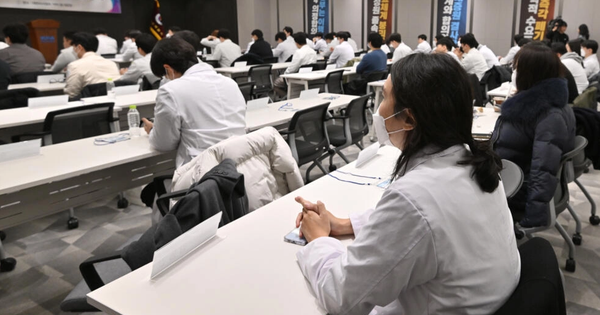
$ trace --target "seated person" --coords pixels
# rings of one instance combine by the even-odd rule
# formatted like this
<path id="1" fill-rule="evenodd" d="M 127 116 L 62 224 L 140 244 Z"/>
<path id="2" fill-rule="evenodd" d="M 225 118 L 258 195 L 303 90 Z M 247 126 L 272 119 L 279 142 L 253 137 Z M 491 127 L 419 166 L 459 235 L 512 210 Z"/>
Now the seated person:
<path id="1" fill-rule="evenodd" d="M 298 49 L 292 36 L 291 35 L 287 36 L 285 32 L 278 32 L 275 36 L 275 40 L 278 44 L 275 49 L 274 48 L 272 52 L 274 57 L 278 57 L 278 62 L 280 63 L 287 62 L 289 58 L 293 55 L 296 50 Z"/>
<path id="2" fill-rule="evenodd" d="M 427 41 L 427 36 L 424 34 L 422 34 L 418 36 L 418 45 L 414 52 L 429 53 L 430 53 L 432 49 L 430 44 Z"/>
<path id="3" fill-rule="evenodd" d="M 521 269 L 511 215 L 498 175 L 502 167 L 500 161 L 487 143 L 473 139 L 471 131 L 473 121 L 471 88 L 465 69 L 445 55 L 416 53 L 408 56 L 394 64 L 383 88 L 384 98 L 373 120 L 378 140 L 402 151 L 395 164 L 391 182 L 375 207 L 343 218 L 335 217 L 320 201 L 315 204 L 300 197 L 296 198 L 302 211 L 297 217 L 296 225 L 309 243 L 300 249 L 296 256 L 301 271 L 308 281 L 319 305 L 329 314 L 440 314 L 493 314 L 508 299 L 519 282 Z M 331 236 L 354 235 L 354 241 L 347 246 Z M 360 200 L 360 196 L 348 195 L 344 198 Z"/>
<path id="4" fill-rule="evenodd" d="M 26 45 L 29 34 L 27 27 L 21 24 L 11 24 L 4 27 L 3 31 L 8 48 L 0 50 L 0 59 L 7 63 L 10 67 L 11 71 L 11 75 L 33 72 L 40 72 L 44 70 L 45 66 L 45 59 L 41 52 Z"/>
<path id="5" fill-rule="evenodd" d="M 559 42 L 554 42 L 551 47 L 553 52 L 559 57 L 561 61 L 567 68 L 574 78 L 577 85 L 578 94 L 581 94 L 588 87 L 589 83 L 585 70 L 583 67 L 583 58 L 579 54 L 574 51 L 569 51 L 570 47 Z M 577 43 L 570 43 L 573 45 L 579 44 Z M 578 40 L 574 40 L 574 42 Z"/>
<path id="6" fill-rule="evenodd" d="M 320 54 L 324 52 L 327 48 L 327 44 L 328 44 L 324 38 L 323 40 L 323 34 L 322 32 L 318 32 L 314 35 L 313 39 L 314 45 L 314 49 Z"/>
<path id="7" fill-rule="evenodd" d="M 168 30 L 166 37 L 169 38 L 173 36 L 175 34 L 181 31 L 182 31 L 181 27 L 177 26 L 171 26 Z"/>
<path id="8" fill-rule="evenodd" d="M 124 54 L 134 42 L 133 38 L 134 38 L 142 32 L 138 30 L 127 30 L 124 36 L 124 40 L 121 48 L 119 52 L 120 54 Z"/>
<path id="9" fill-rule="evenodd" d="M 519 50 L 522 45 L 519 45 L 519 42 L 524 39 L 524 35 L 520 34 L 516 34 L 513 36 L 514 46 L 509 49 L 509 51 L 506 56 L 502 57 L 503 56 L 498 56 L 500 65 L 503 65 L 512 64 L 514 57 Z"/>
<path id="10" fill-rule="evenodd" d="M 576 125 L 573 111 L 567 103 L 567 83 L 562 73 L 561 62 L 551 49 L 540 43 L 531 43 L 522 47 L 515 57 L 514 64 L 517 74 L 516 81 L 517 93 L 502 104 L 502 111 L 492 136 L 494 149 L 500 158 L 509 160 L 517 164 L 524 172 L 524 181 L 520 190 L 508 201 L 514 220 L 524 227 L 545 226 L 549 219 L 547 215 L 549 204 L 554 196 L 557 185 L 557 174 L 562 155 L 574 148 L 575 132 Z"/>
<path id="11" fill-rule="evenodd" d="M 472 34 L 466 34 L 461 37 L 460 44 L 459 48 L 454 50 L 454 52 L 458 57 L 468 74 L 475 74 L 478 78 L 480 80 L 488 69 L 487 63 L 484 57 L 479 50 L 476 49 L 478 44 Z"/>
<path id="12" fill-rule="evenodd" d="M 411 54 L 412 53 L 412 49 L 402 41 L 402 39 L 401 34 L 397 33 L 394 33 L 390 35 L 389 40 L 388 40 L 390 44 L 394 49 L 392 61 L 394 63 L 407 56 Z"/>
<path id="13" fill-rule="evenodd" d="M 136 60 L 142 58 L 143 56 L 138 52 L 137 41 L 137 37 L 141 35 L 142 33 L 138 31 L 135 31 L 130 33 L 130 38 L 129 39 L 130 43 L 127 45 L 127 49 L 122 53 L 122 59 L 126 61 Z"/>
<path id="14" fill-rule="evenodd" d="M 325 34 L 325 40 L 327 44 L 326 50 L 320 53 L 324 57 L 329 57 L 333 51 L 336 46 L 339 45 L 339 42 L 335 36 L 335 33 L 331 32 L 333 33 L 329 33 Z"/>
<path id="15" fill-rule="evenodd" d="M 273 58 L 273 52 L 269 43 L 264 40 L 262 30 L 256 29 L 252 31 L 251 35 L 254 42 L 250 47 L 248 53 L 252 53 L 262 58 Z"/>
<path id="16" fill-rule="evenodd" d="M 370 52 L 364 56 L 356 68 L 356 73 L 362 76 L 356 79 L 355 79 L 344 85 L 344 90 L 346 94 L 357 95 L 363 95 L 366 91 L 368 80 L 368 75 L 373 72 L 382 71 L 387 72 L 387 56 L 380 48 L 383 43 L 383 39 L 380 34 L 373 32 L 369 34 L 367 39 Z"/>
<path id="17" fill-rule="evenodd" d="M 54 64 L 51 68 L 53 72 L 57 73 L 61 72 L 66 69 L 67 65 L 76 60 L 77 60 L 77 56 L 74 51 L 72 45 L 72 38 L 75 33 L 76 32 L 68 31 L 63 34 L 63 45 L 64 49 L 62 49 Z"/>
<path id="18" fill-rule="evenodd" d="M 93 31 L 98 39 L 98 48 L 96 52 L 98 55 L 109 54 L 117 54 L 118 50 L 118 44 L 115 39 L 108 36 L 106 30 L 102 28 L 97 28 Z"/>
<path id="19" fill-rule="evenodd" d="M 120 70 L 122 77 L 118 80 L 125 81 L 137 82 L 145 73 L 151 73 L 150 63 L 151 57 L 151 53 L 153 49 L 157 42 L 154 36 L 149 34 L 141 34 L 137 36 L 135 43 L 139 54 L 144 57 L 140 59 L 134 60 L 129 68 L 124 68 Z"/>
<path id="20" fill-rule="evenodd" d="M 315 51 L 306 44 L 307 37 L 305 33 L 299 32 L 301 33 L 296 33 L 292 36 L 298 49 L 294 52 L 291 63 L 286 70 L 284 74 L 297 73 L 302 65 L 306 65 L 313 64 L 317 61 L 317 56 Z M 280 96 L 284 96 L 287 88 L 284 78 L 279 77 L 275 80 L 274 85 L 274 89 L 276 93 Z"/>
<path id="21" fill-rule="evenodd" d="M 217 37 L 219 30 L 214 30 L 210 35 L 202 39 L 200 43 L 204 46 L 211 49 L 214 54 L 214 50 L 219 43 L 220 45 L 221 41 Z"/>
<path id="22" fill-rule="evenodd" d="M 597 41 L 593 40 L 585 40 L 581 45 L 582 57 L 584 57 L 584 64 L 586 73 L 589 81 L 589 79 L 600 72 L 600 65 L 596 54 L 598 49 L 598 45 Z"/>
<path id="23" fill-rule="evenodd" d="M 347 41 L 348 37 L 347 32 L 337 32 L 337 37 L 339 44 L 334 49 L 332 46 L 332 52 L 328 60 L 328 64 L 336 64 L 337 68 L 345 67 L 348 62 L 354 58 L 354 50 Z"/>
<path id="24" fill-rule="evenodd" d="M 220 29 L 217 37 L 221 43 L 215 47 L 213 58 L 219 62 L 220 67 L 230 67 L 235 59 L 242 55 L 240 47 L 236 44 L 232 42 L 230 38 L 230 34 L 229 30 L 225 29 Z"/>
<path id="25" fill-rule="evenodd" d="M 116 63 L 106 59 L 95 53 L 99 42 L 96 36 L 90 33 L 84 32 L 78 32 L 73 35 L 72 43 L 74 51 L 79 59 L 72 62 L 67 66 L 67 77 L 64 92 L 71 97 L 75 97 L 79 95 L 85 86 L 92 84 L 107 82 L 109 79 L 116 80 L 120 77 L 119 70 Z"/>
<path id="26" fill-rule="evenodd" d="M 460 62 L 460 61 L 457 55 L 453 52 L 454 48 L 454 44 L 451 38 L 447 37 L 444 37 L 439 39 L 436 43 L 436 47 L 435 52 L 438 53 L 442 53 L 450 55 L 450 56 L 458 62 Z"/>
<path id="27" fill-rule="evenodd" d="M 159 41 L 152 52 L 151 67 L 153 74 L 158 77 L 166 77 L 169 81 L 160 87 L 157 94 L 154 123 L 144 118 L 144 127 L 149 136 L 149 142 L 153 148 L 159 151 L 168 151 L 177 150 L 176 165 L 178 167 L 188 162 L 207 148 L 223 140 L 233 136 L 245 134 L 245 118 L 246 102 L 236 82 L 229 78 L 219 74 L 209 65 L 198 61 L 194 48 L 184 40 L 173 35 L 173 37 Z"/>

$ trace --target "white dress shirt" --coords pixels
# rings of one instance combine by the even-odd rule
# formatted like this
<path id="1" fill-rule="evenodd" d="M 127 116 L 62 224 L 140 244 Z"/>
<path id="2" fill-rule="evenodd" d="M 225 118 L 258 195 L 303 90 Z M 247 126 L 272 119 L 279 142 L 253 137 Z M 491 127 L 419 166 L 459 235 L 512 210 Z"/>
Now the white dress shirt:
<path id="1" fill-rule="evenodd" d="M 241 56 L 241 50 L 239 46 L 231 41 L 230 39 L 227 39 L 218 45 L 216 47 L 213 54 L 213 59 L 219 61 L 220 67 L 230 67 L 234 60 Z"/>
<path id="2" fill-rule="evenodd" d="M 122 59 L 126 61 L 136 60 L 141 58 L 143 57 L 138 51 L 137 44 L 136 46 L 135 42 L 132 42 L 128 47 L 128 48 L 122 55 Z"/>
<path id="3" fill-rule="evenodd" d="M 391 51 L 387 44 L 383 44 L 380 48 L 386 55 L 390 53 Z"/>
<path id="4" fill-rule="evenodd" d="M 416 49 L 415 48 L 415 52 L 430 53 L 432 49 L 430 45 L 427 41 L 422 41 L 424 42 L 419 43 Z"/>
<path id="5" fill-rule="evenodd" d="M 456 61 L 460 63 L 460 61 L 457 55 L 452 51 L 448 51 L 447 54 L 454 58 Z"/>
<path id="6" fill-rule="evenodd" d="M 79 95 L 84 87 L 90 84 L 100 83 L 109 81 L 108 79 L 116 80 L 120 78 L 119 70 L 115 62 L 108 60 L 93 52 L 86 52 L 82 57 L 82 58 L 72 62 L 67 67 L 67 77 L 64 92 L 72 97 Z"/>
<path id="7" fill-rule="evenodd" d="M 221 43 L 219 39 L 211 40 L 210 40 L 207 38 L 203 38 L 200 43 L 203 45 L 212 49 L 217 48 L 215 47 Z M 214 54 L 214 51 L 213 52 Z"/>
<path id="8" fill-rule="evenodd" d="M 68 65 L 69 64 L 74 61 L 77 60 L 77 56 L 74 51 L 72 46 L 67 48 L 61 50 L 61 51 L 54 64 L 51 69 L 52 71 L 57 73 L 63 71 Z"/>
<path id="9" fill-rule="evenodd" d="M 488 69 L 488 67 L 485 59 L 482 55 L 480 51 L 474 48 L 471 48 L 468 53 L 463 54 L 462 64 L 467 73 L 472 74 L 476 74 L 479 80 L 480 80 Z"/>
<path id="10" fill-rule="evenodd" d="M 566 66 L 573 76 L 576 83 L 579 94 L 582 94 L 584 90 L 588 87 L 589 83 L 586 72 L 581 63 L 573 59 L 564 58 L 566 54 L 561 57 L 562 63 Z"/>
<path id="11" fill-rule="evenodd" d="M 407 56 L 411 54 L 412 53 L 412 49 L 407 45 L 403 42 L 401 42 L 394 50 L 392 62 L 394 63 Z"/>
<path id="12" fill-rule="evenodd" d="M 409 163 L 406 174 L 392 183 L 386 190 L 375 208 L 362 213 L 352 213 L 350 217 L 355 236 L 354 242 L 346 248 L 339 240 L 329 237 L 318 238 L 299 251 L 297 257 L 301 271 L 308 280 L 320 305 L 330 314 L 367 314 L 373 310 L 380 314 L 492 314 L 508 299 L 519 282 L 520 274 L 520 257 L 517 249 L 512 219 L 502 184 L 492 193 L 483 192 L 471 174 L 472 166 L 457 165 L 469 153 L 463 145 L 456 145 L 438 153 L 416 156 Z"/>
<path id="13" fill-rule="evenodd" d="M 306 40 L 306 45 L 310 48 L 314 50 L 315 45 L 308 37 Z"/>
<path id="14" fill-rule="evenodd" d="M 359 49 L 358 48 L 356 41 L 351 38 L 348 38 L 348 44 L 352 47 L 354 52 L 358 52 Z"/>
<path id="15" fill-rule="evenodd" d="M 496 65 L 500 65 L 500 64 L 497 57 L 494 52 L 485 45 L 481 45 L 481 43 L 477 48 L 486 61 L 488 68 L 489 69 Z"/>
<path id="16" fill-rule="evenodd" d="M 505 57 L 501 58 L 499 62 L 500 64 L 501 65 L 512 64 L 513 61 L 516 54 L 520 49 L 521 48 L 517 45 L 511 47 L 508 53 Z"/>
<path id="17" fill-rule="evenodd" d="M 131 38 L 127 39 L 128 40 L 123 41 L 123 43 L 119 52 L 120 54 L 124 54 L 127 50 L 128 48 L 133 42 Z"/>
<path id="18" fill-rule="evenodd" d="M 245 54 L 249 52 L 251 47 L 254 43 L 254 42 L 253 38 L 247 45 L 247 47 L 244 53 Z"/>
<path id="19" fill-rule="evenodd" d="M 339 45 L 339 41 L 335 40 L 332 40 L 331 42 L 327 44 L 327 46 L 325 50 L 322 54 L 324 57 L 329 57 L 332 53 L 331 47 L 332 48 L 334 48 L 338 46 Z"/>
<path id="20" fill-rule="evenodd" d="M 318 53 L 323 53 L 327 48 L 327 43 L 324 39 L 320 39 L 319 41 L 318 39 L 314 46 L 314 49 L 318 51 L 320 52 Z"/>
<path id="21" fill-rule="evenodd" d="M 586 74 L 588 78 L 588 79 L 599 72 L 600 72 L 600 67 L 598 59 L 596 54 L 592 54 L 584 59 L 584 63 Z"/>
<path id="22" fill-rule="evenodd" d="M 336 46 L 333 52 L 328 59 L 328 63 L 331 64 L 335 63 L 337 68 L 344 67 L 348 62 L 354 58 L 354 51 L 348 42 L 343 41 L 340 45 Z"/>
<path id="23" fill-rule="evenodd" d="M 138 82 L 138 79 L 146 73 L 152 73 L 150 65 L 151 57 L 151 52 L 141 58 L 133 61 L 130 66 L 125 73 L 121 76 L 119 80 L 124 81 Z"/>
<path id="24" fill-rule="evenodd" d="M 300 49 L 296 50 L 296 51 L 293 55 L 291 63 L 286 70 L 284 74 L 294 73 L 298 72 L 299 68 L 303 65 L 312 64 L 317 61 L 317 56 L 315 51 L 307 45 L 303 45 Z"/>
<path id="25" fill-rule="evenodd" d="M 210 66 L 202 62 L 188 69 L 182 77 L 168 82 L 161 86 L 158 91 L 155 108 L 155 119 L 154 126 L 149 135 L 149 141 L 152 147 L 159 151 L 171 151 L 177 149 L 176 166 L 178 167 L 188 162 L 203 151 L 213 145 L 232 136 L 245 134 L 245 120 L 246 102 L 235 81 L 219 74 Z"/>
<path id="26" fill-rule="evenodd" d="M 96 52 L 98 55 L 107 54 L 117 54 L 118 50 L 118 45 L 116 40 L 106 35 L 95 35 L 98 39 L 99 43 L 98 48 Z"/>
<path id="27" fill-rule="evenodd" d="M 298 49 L 292 36 L 288 36 L 285 41 L 279 43 L 275 49 L 273 49 L 273 57 L 278 57 L 278 62 L 281 63 L 286 62 L 289 58 L 289 57 L 293 55 L 296 50 Z"/>

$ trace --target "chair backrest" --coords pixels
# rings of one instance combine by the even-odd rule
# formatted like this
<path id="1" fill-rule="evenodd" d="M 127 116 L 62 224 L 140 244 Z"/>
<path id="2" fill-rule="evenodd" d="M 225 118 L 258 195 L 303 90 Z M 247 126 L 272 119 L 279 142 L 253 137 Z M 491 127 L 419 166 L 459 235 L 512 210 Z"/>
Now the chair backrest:
<path id="1" fill-rule="evenodd" d="M 566 307 L 564 289 L 556 255 L 551 244 L 545 239 L 536 237 L 531 239 L 519 247 L 519 252 L 521 260 L 521 273 L 519 282 L 515 290 L 506 302 L 494 315 L 566 315 Z"/>
<path id="2" fill-rule="evenodd" d="M 161 82 L 160 78 L 159 78 L 155 76 L 151 73 L 147 73 L 143 75 L 142 80 L 142 91 L 153 90 L 157 90 L 160 86 L 160 82 Z"/>
<path id="3" fill-rule="evenodd" d="M 317 69 L 315 70 L 325 70 L 325 69 L 327 65 L 327 60 L 318 60 L 314 63 L 317 65 Z"/>
<path id="4" fill-rule="evenodd" d="M 328 107 L 330 103 L 326 103 L 296 112 L 290 122 L 288 129 L 289 133 L 288 140 L 293 155 L 300 166 L 319 157 L 328 149 L 329 145 L 326 132 L 325 121 Z"/>
<path id="5" fill-rule="evenodd" d="M 238 83 L 238 86 L 243 95 L 246 102 L 250 101 L 252 98 L 254 87 L 256 83 L 252 81 L 250 82 Z"/>
<path id="6" fill-rule="evenodd" d="M 106 82 L 100 83 L 90 84 L 84 87 L 81 92 L 79 98 L 83 98 L 101 96 L 107 95 Z M 139 84 L 137 82 L 117 80 L 114 81 L 115 87 L 122 86 L 126 86 Z"/>
<path id="7" fill-rule="evenodd" d="M 332 71 L 327 74 L 324 85 L 325 85 L 325 92 L 328 93 L 333 93 L 342 94 L 344 93 L 342 81 L 343 77 L 344 70 L 335 70 L 337 71 Z"/>
<path id="8" fill-rule="evenodd" d="M 591 109 L 596 110 L 598 106 L 597 99 L 597 94 L 598 90 L 596 86 L 592 86 L 588 87 L 583 93 L 576 97 L 574 101 L 573 102 L 573 107 L 587 108 Z"/>
<path id="9" fill-rule="evenodd" d="M 319 70 L 319 66 L 315 63 L 311 64 L 301 65 L 300 69 L 301 68 L 310 68 L 314 71 L 315 71 Z"/>
<path id="10" fill-rule="evenodd" d="M 29 83 L 33 83 L 37 82 L 37 77 L 41 75 L 47 75 L 54 74 L 51 72 L 27 72 L 29 73 L 24 73 L 16 74 L 11 77 L 11 84 Z"/>
<path id="11" fill-rule="evenodd" d="M 113 113 L 114 103 L 102 103 L 70 108 L 49 112 L 45 119 L 43 128 L 44 132 L 48 132 L 50 137 L 44 136 L 44 145 L 55 144 L 85 138 L 106 134 L 112 132 Z"/>
<path id="12" fill-rule="evenodd" d="M 263 64 L 265 63 L 263 59 L 259 56 L 257 54 L 251 53 L 247 53 L 242 55 L 236 59 L 231 63 L 231 67 L 234 67 L 236 62 L 247 62 L 247 65 L 254 65 Z"/>
<path id="13" fill-rule="evenodd" d="M 205 60 L 204 62 L 210 65 L 214 68 L 216 68 L 220 67 L 219 61 L 217 60 Z"/>
<path id="14" fill-rule="evenodd" d="M 554 199 L 555 213 L 559 214 L 566 209 L 570 197 L 569 195 L 568 184 L 574 180 L 573 159 L 583 153 L 584 155 L 584 150 L 587 145 L 587 139 L 581 136 L 576 136 L 575 141 L 574 149 L 563 154 L 557 175 L 558 184 L 555 192 Z"/>
<path id="15" fill-rule="evenodd" d="M 524 178 L 524 174 L 520 167 L 516 164 L 503 158 L 502 163 L 503 168 L 500 173 L 505 192 L 507 198 L 511 198 L 513 196 L 518 192 L 522 185 Z"/>
<path id="16" fill-rule="evenodd" d="M 386 71 L 373 71 L 366 75 L 366 80 L 367 82 L 371 82 L 383 80 L 387 78 L 388 74 L 388 72 Z"/>
<path id="17" fill-rule="evenodd" d="M 23 89 L 16 89 L 10 90 L 0 91 L 0 110 L 16 108 L 24 107 L 28 107 L 28 99 L 31 98 L 40 96 L 40 92 L 34 88 L 25 88 Z"/>
<path id="18" fill-rule="evenodd" d="M 255 85 L 254 92 L 265 92 L 269 91 L 273 88 L 271 75 L 272 65 L 270 64 L 265 64 L 263 65 L 259 65 L 253 66 L 249 69 L 248 74 L 248 81 L 254 81 Z"/>
<path id="19" fill-rule="evenodd" d="M 366 113 L 369 98 L 374 94 L 370 93 L 372 94 L 365 95 L 355 99 L 350 102 L 346 109 L 346 115 L 349 119 L 349 129 L 351 136 L 351 142 L 355 143 L 361 140 L 369 131 Z"/>
<path id="20" fill-rule="evenodd" d="M 278 57 L 264 57 L 263 60 L 265 64 L 269 64 L 278 63 Z"/>
<path id="21" fill-rule="evenodd" d="M 102 54 L 100 55 L 104 58 L 112 59 L 116 58 L 116 54 Z"/>

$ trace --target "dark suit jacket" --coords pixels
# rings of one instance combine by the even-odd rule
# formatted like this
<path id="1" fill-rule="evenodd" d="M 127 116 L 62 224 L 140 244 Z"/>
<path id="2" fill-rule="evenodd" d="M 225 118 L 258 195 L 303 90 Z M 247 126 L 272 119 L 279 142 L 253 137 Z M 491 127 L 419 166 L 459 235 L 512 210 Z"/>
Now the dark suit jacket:
<path id="1" fill-rule="evenodd" d="M 270 44 L 263 39 L 259 39 L 253 43 L 251 46 L 249 53 L 253 53 L 259 56 L 264 59 L 264 58 L 273 57 L 272 48 L 271 50 Z"/>

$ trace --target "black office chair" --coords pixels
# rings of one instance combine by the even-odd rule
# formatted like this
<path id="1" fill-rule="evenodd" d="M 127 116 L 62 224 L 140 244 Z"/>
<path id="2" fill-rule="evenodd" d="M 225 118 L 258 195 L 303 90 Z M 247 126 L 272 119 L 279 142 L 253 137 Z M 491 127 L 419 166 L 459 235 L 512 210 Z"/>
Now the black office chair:
<path id="1" fill-rule="evenodd" d="M 371 96 L 370 94 L 352 100 L 347 107 L 342 116 L 332 116 L 326 120 L 341 120 L 343 124 L 326 125 L 327 133 L 330 144 L 335 147 L 332 152 L 329 152 L 330 171 L 334 171 L 336 167 L 333 163 L 333 156 L 337 153 L 346 163 L 350 163 L 349 159 L 341 152 L 341 150 L 355 144 L 361 150 L 363 150 L 362 141 L 363 137 L 368 134 L 369 130 L 366 114 L 368 100 Z"/>
<path id="2" fill-rule="evenodd" d="M 388 73 L 387 71 L 373 71 L 366 75 L 365 78 L 367 82 L 371 82 L 378 81 L 382 80 L 387 79 Z"/>
<path id="3" fill-rule="evenodd" d="M 219 62 L 216 60 L 205 60 L 204 62 L 210 65 L 214 68 L 219 68 L 220 66 Z"/>
<path id="4" fill-rule="evenodd" d="M 318 60 L 314 63 L 317 65 L 317 69 L 315 70 L 325 70 L 327 65 L 327 60 Z"/>
<path id="5" fill-rule="evenodd" d="M 287 141 L 291 149 L 293 155 L 299 166 L 312 162 L 306 173 L 306 183 L 310 182 L 310 172 L 316 165 L 325 175 L 327 172 L 322 165 L 319 160 L 329 148 L 329 142 L 327 138 L 327 131 L 325 125 L 325 121 L 328 107 L 330 103 L 326 103 L 316 106 L 295 112 L 289 124 L 288 130 L 280 133 L 287 135 Z"/>
<path id="6" fill-rule="evenodd" d="M 153 90 L 157 90 L 160 86 L 161 79 L 155 76 L 151 73 L 147 73 L 142 76 L 142 86 L 141 90 L 144 91 Z"/>
<path id="7" fill-rule="evenodd" d="M 16 74 L 11 77 L 11 84 L 32 83 L 38 82 L 37 81 L 37 77 L 43 75 L 51 75 L 55 73 L 50 72 L 46 72 L 40 71 L 42 72 L 32 72 Z"/>
<path id="8" fill-rule="evenodd" d="M 583 185 L 578 179 L 583 173 L 587 173 L 592 165 L 592 161 L 586 157 L 585 150 L 578 155 L 573 158 L 574 181 L 589 202 L 591 207 L 591 214 L 589 218 L 590 224 L 595 225 L 600 224 L 600 217 L 596 213 L 596 205 L 594 200 L 591 196 L 587 190 Z"/>
<path id="9" fill-rule="evenodd" d="M 269 64 L 278 63 L 278 57 L 265 57 L 263 58 L 264 64 Z"/>
<path id="10" fill-rule="evenodd" d="M 249 69 L 248 74 L 248 82 L 256 82 L 253 93 L 253 98 L 259 98 L 260 96 L 267 95 L 273 90 L 273 84 L 271 74 L 272 68 L 272 64 L 265 64 L 263 65 L 259 65 L 253 66 Z"/>
<path id="11" fill-rule="evenodd" d="M 101 55 L 103 58 L 112 59 L 116 58 L 116 54 L 101 54 Z"/>
<path id="12" fill-rule="evenodd" d="M 480 81 L 477 76 L 478 75 L 472 74 L 468 74 L 473 95 L 473 99 L 474 101 L 473 105 L 476 106 L 482 107 L 484 105 L 483 102 L 483 97 L 482 97 Z"/>
<path id="13" fill-rule="evenodd" d="M 254 91 L 254 87 L 256 83 L 253 81 L 250 82 L 238 83 L 238 86 L 243 95 L 246 102 L 252 100 L 253 95 Z"/>
<path id="14" fill-rule="evenodd" d="M 37 89 L 33 88 L 25 88 L 23 89 L 16 89 L 10 90 L 0 91 L 0 110 L 10 109 L 23 107 L 27 107 L 29 98 L 39 97 L 40 93 Z"/>
<path id="15" fill-rule="evenodd" d="M 499 310 L 494 313 L 494 315 L 566 315 L 566 307 L 564 289 L 557 259 L 554 251 L 550 243 L 546 240 L 542 238 L 533 238 L 528 241 L 519 247 L 519 252 L 521 260 L 521 273 L 518 285 L 509 298 Z"/>
<path id="16" fill-rule="evenodd" d="M 319 70 L 319 66 L 315 63 L 313 64 L 311 64 L 301 65 L 300 68 L 309 68 L 313 70 L 311 71 L 315 71 Z"/>
<path id="17" fill-rule="evenodd" d="M 327 93 L 331 93 L 344 94 L 343 86 L 342 82 L 344 70 L 335 70 L 337 71 L 332 71 L 328 73 L 325 79 L 324 86 L 324 92 Z"/>
<path id="18" fill-rule="evenodd" d="M 106 82 L 101 83 L 91 84 L 84 87 L 79 95 L 76 99 L 91 97 L 102 96 L 107 95 Z M 137 85 L 137 82 L 129 81 L 116 80 L 114 82 L 116 87 L 122 86 Z"/>
<path id="19" fill-rule="evenodd" d="M 13 142 L 17 142 L 21 141 L 25 138 L 42 138 L 42 145 L 46 146 L 75 140 L 97 136 L 114 132 L 113 122 L 116 120 L 113 116 L 114 103 L 103 103 L 76 107 L 49 112 L 46 117 L 41 132 L 29 133 L 20 135 L 16 135 L 11 138 Z M 68 228 L 73 229 L 78 227 L 78 221 L 74 214 L 73 207 L 69 211 Z M 127 200 L 120 195 L 119 204 L 120 208 L 127 208 Z"/>

